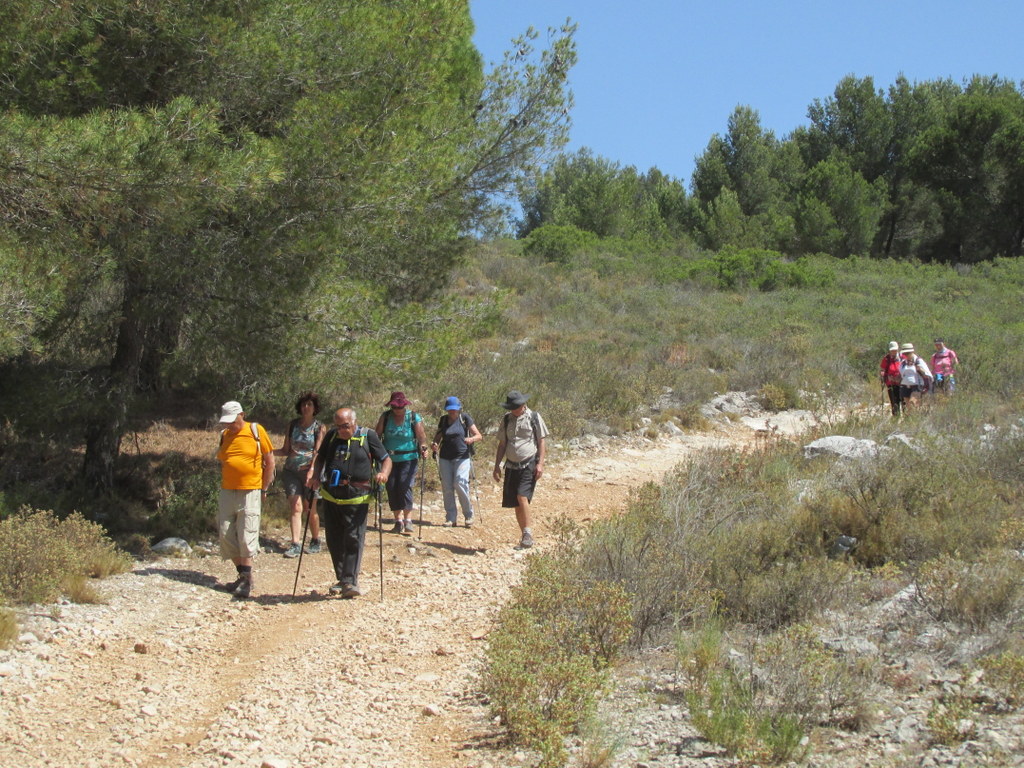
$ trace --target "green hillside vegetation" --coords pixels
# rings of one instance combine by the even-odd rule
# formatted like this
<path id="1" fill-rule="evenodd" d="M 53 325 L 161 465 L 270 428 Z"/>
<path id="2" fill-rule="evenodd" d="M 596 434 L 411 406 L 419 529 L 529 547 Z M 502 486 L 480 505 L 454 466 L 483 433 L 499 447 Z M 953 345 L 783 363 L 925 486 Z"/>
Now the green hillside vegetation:
<path id="1" fill-rule="evenodd" d="M 889 596 L 908 585 L 930 619 L 982 637 L 973 664 L 991 671 L 1008 703 L 1024 699 L 1020 643 L 1024 536 L 1021 408 L 1024 336 L 1024 96 L 1017 84 L 998 78 L 895 84 L 883 93 L 870 79 L 847 78 L 809 109 L 809 124 L 781 139 L 762 129 L 755 109 L 739 107 L 700 158 L 689 188 L 654 169 L 641 173 L 585 151 L 551 158 L 567 138 L 574 28 L 553 31 L 546 51 L 529 31 L 494 71 L 483 71 L 465 0 L 329 3 L 87 0 L 73 3 L 15 0 L 0 10 L 0 497 L 1 598 L 16 603 L 74 591 L 87 599 L 84 577 L 127 567 L 103 533 L 142 543 L 160 535 L 209 536 L 218 481 L 214 462 L 177 446 L 150 453 L 121 444 L 135 432 L 203 429 L 221 401 L 241 399 L 251 416 L 279 430 L 298 391 L 313 388 L 327 404 L 354 404 L 374 415 L 391 389 L 402 389 L 429 408 L 456 393 L 485 430 L 496 425 L 508 389 L 527 391 L 559 441 L 593 431 L 614 436 L 637 429 L 645 415 L 701 430 L 700 404 L 730 389 L 757 392 L 767 408 L 809 408 L 831 433 L 883 440 L 893 429 L 876 375 L 887 342 L 914 342 L 925 356 L 938 335 L 960 354 L 959 393 L 899 423 L 911 442 L 858 465 L 803 460 L 800 446 L 781 442 L 759 452 L 703 454 L 658 484 L 638 488 L 627 512 L 585 530 L 562 525 L 565 546 L 535 558 L 491 638 L 487 693 L 512 735 L 558 766 L 623 652 L 671 642 L 697 728 L 747 763 L 782 762 L 800 755 L 803 737 L 818 724 L 857 729 L 868 718 L 865 696 L 878 671 L 823 649 L 814 625 L 827 610 Z M 43 539 L 88 542 L 89 562 L 35 561 Z M 736 636 L 753 649 L 761 677 L 730 664 L 727 646 Z M 500 196 L 517 195 L 523 212 L 515 240 L 493 237 L 509 224 Z M 959 739 L 953 705 L 931 721 L 936 741 Z M 14 632 L 10 614 L 0 612 L 0 642 Z M 839 536 L 856 537 L 857 547 L 836 557 Z"/>
<path id="2" fill-rule="evenodd" d="M 522 370 L 548 420 L 571 435 L 600 421 L 616 431 L 636 428 L 646 407 L 669 387 L 680 407 L 649 415 L 688 427 L 701 426 L 696 405 L 726 390 L 758 391 L 768 406 L 808 408 L 824 421 L 816 434 L 749 452 L 708 452 L 678 468 L 664 483 L 637 489 L 626 513 L 582 531 L 567 521 L 564 546 L 533 560 L 490 645 L 488 693 L 516 739 L 540 752 L 542 766 L 563 764 L 568 735 L 608 738 L 587 716 L 608 680 L 614 659 L 624 652 L 675 643 L 690 711 L 700 732 L 741 760 L 779 764 L 803 754 L 802 740 L 818 726 L 859 729 L 868 721 L 870 686 L 886 684 L 876 666 L 825 649 L 816 628 L 825 613 L 863 605 L 913 585 L 919 611 L 955 632 L 978 635 L 974 667 L 1006 670 L 1005 696 L 1020 697 L 1021 629 L 1024 625 L 1024 566 L 1017 553 L 1024 548 L 1021 394 L 1024 370 L 1019 358 L 1024 270 L 1018 258 L 955 266 L 883 259 L 815 255 L 792 259 L 762 249 L 633 252 L 614 238 L 558 258 L 531 256 L 527 241 L 484 247 L 478 265 L 481 275 L 505 290 L 507 338 L 484 339 L 456 391 L 483 407 Z M 937 334 L 961 353 L 960 392 L 896 424 L 889 418 L 876 369 L 889 339 L 914 342 L 925 356 Z M 851 464 L 804 460 L 801 445 L 819 435 L 840 434 L 883 441 L 895 429 L 909 436 L 913 448 L 898 444 L 876 460 Z M 623 591 L 617 612 L 597 600 L 560 612 L 555 595 L 593 590 Z M 959 743 L 954 713 L 936 709 L 930 728 L 937 743 Z M 727 650 L 736 646 L 754 649 L 759 677 L 730 661 Z M 840 535 L 858 539 L 852 553 L 836 555 Z"/>

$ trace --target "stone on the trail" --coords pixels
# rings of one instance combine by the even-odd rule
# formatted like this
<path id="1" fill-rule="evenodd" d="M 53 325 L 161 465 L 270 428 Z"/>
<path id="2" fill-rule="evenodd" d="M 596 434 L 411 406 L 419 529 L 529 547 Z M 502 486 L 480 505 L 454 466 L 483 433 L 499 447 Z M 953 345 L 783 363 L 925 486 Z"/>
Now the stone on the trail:
<path id="1" fill-rule="evenodd" d="M 474 640 L 480 640 L 486 637 L 490 632 L 489 628 L 479 628 L 471 633 L 470 637 Z"/>
<path id="2" fill-rule="evenodd" d="M 274 757 L 263 758 L 260 768 L 290 768 L 290 762 L 283 758 Z"/>
<path id="3" fill-rule="evenodd" d="M 678 427 L 673 421 L 667 421 L 661 424 L 660 429 L 662 432 L 672 436 L 681 436 L 685 434 L 683 430 Z"/>
<path id="4" fill-rule="evenodd" d="M 2 663 L 0 666 L 0 677 L 9 677 L 15 675 L 17 670 L 16 666 L 12 664 L 8 663 Z"/>
<path id="5" fill-rule="evenodd" d="M 429 705 L 425 705 L 422 710 L 422 715 L 430 717 L 435 717 L 439 716 L 444 712 L 440 706 L 431 704 Z"/>
<path id="6" fill-rule="evenodd" d="M 162 540 L 150 548 L 155 553 L 172 557 L 187 557 L 191 554 L 192 550 L 188 542 L 181 538 L 175 537 L 170 537 Z"/>
<path id="7" fill-rule="evenodd" d="M 139 642 L 134 644 L 134 651 L 139 654 L 147 654 L 149 649 L 145 643 Z"/>
<path id="8" fill-rule="evenodd" d="M 860 439 L 848 436 L 829 436 L 815 440 L 804 446 L 804 456 L 808 459 L 821 456 L 832 456 L 855 459 L 864 458 L 872 458 L 878 455 L 878 445 L 874 441 L 866 439 Z"/>

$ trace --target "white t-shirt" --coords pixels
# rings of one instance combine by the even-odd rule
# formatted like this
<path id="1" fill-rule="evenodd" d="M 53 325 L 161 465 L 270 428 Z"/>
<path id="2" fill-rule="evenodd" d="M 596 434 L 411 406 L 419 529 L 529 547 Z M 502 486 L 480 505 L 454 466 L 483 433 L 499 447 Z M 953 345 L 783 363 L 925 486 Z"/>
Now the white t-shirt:
<path id="1" fill-rule="evenodd" d="M 909 360 L 905 359 L 901 364 L 901 386 L 925 386 L 931 378 L 931 373 L 926 362 L 920 357 L 915 355 Z"/>

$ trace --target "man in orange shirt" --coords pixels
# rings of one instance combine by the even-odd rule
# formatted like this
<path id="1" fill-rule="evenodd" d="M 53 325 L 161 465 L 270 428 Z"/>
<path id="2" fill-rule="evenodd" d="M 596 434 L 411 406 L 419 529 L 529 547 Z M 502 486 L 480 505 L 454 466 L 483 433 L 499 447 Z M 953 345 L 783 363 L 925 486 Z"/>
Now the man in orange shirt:
<path id="1" fill-rule="evenodd" d="M 237 579 L 225 588 L 239 598 L 249 598 L 253 587 L 252 563 L 257 552 L 262 501 L 274 476 L 275 463 L 272 443 L 261 424 L 245 422 L 243 409 L 237 401 L 229 401 L 222 406 L 220 423 L 227 425 L 223 431 L 217 456 L 222 468 L 222 482 L 219 500 L 218 529 L 222 558 L 233 560 L 237 571 Z"/>

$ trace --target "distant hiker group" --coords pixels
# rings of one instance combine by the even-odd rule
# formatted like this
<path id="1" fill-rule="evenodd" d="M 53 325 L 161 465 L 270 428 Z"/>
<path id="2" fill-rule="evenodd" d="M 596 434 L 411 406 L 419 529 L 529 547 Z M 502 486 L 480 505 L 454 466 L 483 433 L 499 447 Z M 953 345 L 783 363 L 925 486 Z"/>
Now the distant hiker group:
<path id="1" fill-rule="evenodd" d="M 385 489 L 394 521 L 393 534 L 413 535 L 414 491 L 419 477 L 421 527 L 424 478 L 420 462 L 427 457 L 428 447 L 422 416 L 414 411 L 403 392 L 394 391 L 373 429 L 358 426 L 355 410 L 346 406 L 335 411 L 331 429 L 317 420 L 320 400 L 312 391 L 301 394 L 294 407 L 299 416 L 288 424 L 282 449 L 275 450 L 263 426 L 246 420 L 241 404 L 231 400 L 222 406 L 219 423 L 223 424 L 217 456 L 223 470 L 217 523 L 222 557 L 236 564 L 237 578 L 225 588 L 241 599 L 253 592 L 253 558 L 257 553 L 262 502 L 274 478 L 276 454 L 285 458 L 281 481 L 289 504 L 291 541 L 284 557 L 296 557 L 321 552 L 320 523 L 337 580 L 328 593 L 350 599 L 363 594 L 358 582 L 371 503 L 377 501 L 377 527 L 382 536 L 381 491 Z M 513 390 L 506 395 L 492 477 L 503 484 L 502 507 L 514 509 L 521 533 L 518 548 L 534 546 L 529 512 L 536 484 L 543 473 L 548 430 L 541 416 L 527 407 L 527 396 Z M 476 523 L 478 510 L 473 504 L 469 486 L 474 482 L 473 445 L 484 438 L 470 415 L 463 412 L 459 397 L 449 396 L 428 449 L 438 462 L 445 513 L 444 527 L 457 526 L 459 502 L 467 529 Z M 307 530 L 313 531 L 310 545 L 304 548 Z"/>
<path id="2" fill-rule="evenodd" d="M 934 340 L 935 352 L 931 357 L 931 367 L 916 352 L 913 343 L 905 343 L 901 346 L 895 341 L 891 341 L 880 363 L 880 380 L 887 393 L 892 415 L 898 417 L 920 406 L 925 395 L 939 393 L 952 394 L 956 387 L 956 371 L 959 361 L 955 352 L 946 347 L 943 339 L 938 338 Z"/>

